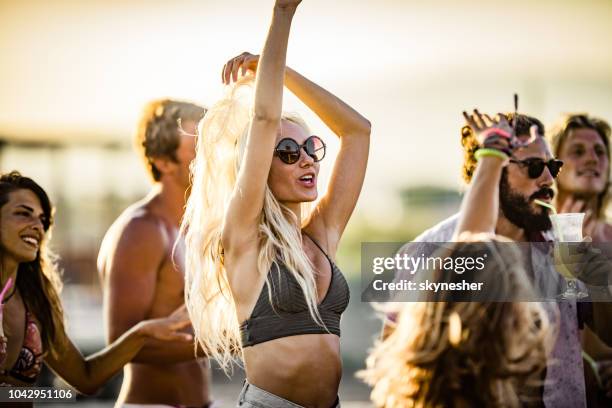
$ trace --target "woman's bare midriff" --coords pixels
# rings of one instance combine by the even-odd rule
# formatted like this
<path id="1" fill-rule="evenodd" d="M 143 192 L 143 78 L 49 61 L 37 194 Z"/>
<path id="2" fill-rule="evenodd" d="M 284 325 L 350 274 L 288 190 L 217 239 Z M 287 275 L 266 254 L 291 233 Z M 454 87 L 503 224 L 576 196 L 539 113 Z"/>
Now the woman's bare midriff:
<path id="1" fill-rule="evenodd" d="M 125 378 L 118 402 L 146 404 L 156 404 L 202 406 L 209 402 L 209 390 L 203 384 L 209 384 L 210 376 L 207 362 L 192 361 L 175 364 L 143 364 L 133 363 L 128 365 L 124 371 Z"/>
<path id="2" fill-rule="evenodd" d="M 247 378 L 250 383 L 264 390 L 295 403 L 310 408 L 329 408 L 335 402 L 341 377 L 342 367 L 339 336 L 331 334 L 309 334 L 284 337 L 244 348 L 244 359 Z"/>

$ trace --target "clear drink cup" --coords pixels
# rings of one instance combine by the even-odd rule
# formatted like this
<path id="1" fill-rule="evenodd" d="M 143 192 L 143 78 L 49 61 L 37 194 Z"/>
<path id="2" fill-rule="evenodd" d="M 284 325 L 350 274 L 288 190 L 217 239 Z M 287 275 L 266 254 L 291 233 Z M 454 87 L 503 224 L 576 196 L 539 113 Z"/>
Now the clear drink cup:
<path id="1" fill-rule="evenodd" d="M 581 242 L 583 238 L 582 229 L 585 213 L 561 213 L 559 214 L 551 214 L 550 218 L 553 226 L 553 230 L 556 240 L 560 242 Z"/>
<path id="2" fill-rule="evenodd" d="M 585 213 L 563 213 L 559 214 L 551 214 L 550 217 L 553 227 L 553 232 L 557 242 L 581 242 L 583 238 L 582 229 Z M 558 297 L 566 300 L 573 299 L 579 299 L 587 296 L 587 294 L 579 289 L 576 278 L 573 276 L 565 262 L 571 262 L 566 257 L 560 256 L 561 259 L 566 259 L 566 261 L 558 263 L 556 266 L 557 271 L 565 278 L 567 287 L 565 292 Z M 568 248 L 562 249 L 557 245 L 555 251 L 557 258 L 561 252 L 566 252 Z"/>

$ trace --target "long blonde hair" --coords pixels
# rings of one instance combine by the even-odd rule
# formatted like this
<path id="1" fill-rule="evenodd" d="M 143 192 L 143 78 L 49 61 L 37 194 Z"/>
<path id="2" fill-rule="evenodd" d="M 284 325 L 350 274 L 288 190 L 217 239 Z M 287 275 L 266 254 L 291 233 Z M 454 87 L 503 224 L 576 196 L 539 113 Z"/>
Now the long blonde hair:
<path id="1" fill-rule="evenodd" d="M 246 77 L 229 89 L 228 95 L 212 107 L 206 114 L 200 126 L 196 157 L 192 164 L 192 186 L 181 228 L 186 244 L 186 303 L 192 322 L 197 343 L 228 373 L 232 362 L 240 362 L 236 357 L 242 348 L 236 309 L 223 261 L 223 252 L 221 241 L 225 213 L 235 186 L 240 165 L 247 142 L 250 113 L 244 96 L 251 96 L 252 77 Z M 323 325 L 317 306 L 317 292 L 313 267 L 302 248 L 301 231 L 294 226 L 298 223 L 293 213 L 275 198 L 270 188 L 266 185 L 263 207 L 258 226 L 259 253 L 257 261 L 257 271 L 240 271 L 240 273 L 258 273 L 267 276 L 271 267 L 282 263 L 299 284 L 306 299 L 311 316 L 318 324 Z M 297 115 L 283 114 L 282 119 L 293 122 L 307 130 L 305 123 Z M 268 279 L 268 295 L 272 304 L 271 285 Z"/>
<path id="2" fill-rule="evenodd" d="M 393 408 L 406 407 L 425 407 L 519 406 L 522 399 L 529 399 L 529 386 L 534 390 L 541 385 L 538 376 L 546 366 L 546 357 L 551 345 L 548 316 L 538 303 L 522 302 L 461 302 L 445 301 L 436 295 L 430 295 L 430 302 L 406 303 L 401 307 L 395 328 L 387 338 L 377 343 L 366 361 L 367 369 L 357 374 L 373 386 L 371 397 L 377 407 Z M 494 257 L 486 263 L 486 269 L 495 268 L 495 279 L 489 281 L 495 286 L 488 289 L 501 297 L 511 295 L 524 299 L 533 293 L 520 262 L 521 253 L 509 243 L 500 243 L 498 238 L 484 242 L 482 236 L 473 239 L 485 243 Z M 458 242 L 451 256 L 461 256 L 471 249 Z M 444 277 L 454 279 L 461 275 L 446 273 Z"/>

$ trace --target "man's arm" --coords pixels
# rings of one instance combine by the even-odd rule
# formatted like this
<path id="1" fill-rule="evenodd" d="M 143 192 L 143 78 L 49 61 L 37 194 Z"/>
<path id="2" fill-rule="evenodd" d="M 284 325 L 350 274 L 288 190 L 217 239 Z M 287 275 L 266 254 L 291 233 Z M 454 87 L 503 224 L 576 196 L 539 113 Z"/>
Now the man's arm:
<path id="1" fill-rule="evenodd" d="M 104 296 L 104 310 L 107 338 L 107 344 L 113 342 L 134 325 L 149 317 L 155 294 L 158 270 L 168 255 L 167 247 L 168 243 L 157 221 L 146 217 L 140 217 L 132 220 L 126 225 L 120 235 L 105 253 L 103 280 Z M 177 363 L 195 359 L 194 346 L 192 342 L 165 342 L 149 339 L 139 353 L 133 358 L 132 362 L 147 363 Z"/>

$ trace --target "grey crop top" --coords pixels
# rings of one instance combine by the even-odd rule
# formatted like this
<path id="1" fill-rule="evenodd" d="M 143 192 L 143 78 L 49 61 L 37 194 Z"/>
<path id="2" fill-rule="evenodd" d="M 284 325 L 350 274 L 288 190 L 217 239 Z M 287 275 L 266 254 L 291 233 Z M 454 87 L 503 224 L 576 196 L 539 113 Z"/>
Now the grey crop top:
<path id="1" fill-rule="evenodd" d="M 294 335 L 311 334 L 324 334 L 329 333 L 340 336 L 340 321 L 341 315 L 348 306 L 350 296 L 348 283 L 341 272 L 316 242 L 309 237 L 313 242 L 324 254 L 331 266 L 332 272 L 329 288 L 324 298 L 318 306 L 318 310 L 327 330 L 314 321 L 308 309 L 304 294 L 296 280 L 288 271 L 285 265 L 279 262 L 274 264 L 268 274 L 269 279 L 272 285 L 272 299 L 275 306 L 271 305 L 268 293 L 268 282 L 265 283 L 250 317 L 241 324 L 240 329 L 243 348 L 275 339 Z"/>

